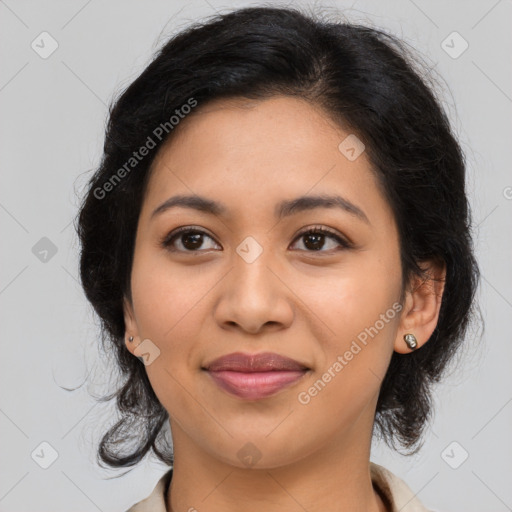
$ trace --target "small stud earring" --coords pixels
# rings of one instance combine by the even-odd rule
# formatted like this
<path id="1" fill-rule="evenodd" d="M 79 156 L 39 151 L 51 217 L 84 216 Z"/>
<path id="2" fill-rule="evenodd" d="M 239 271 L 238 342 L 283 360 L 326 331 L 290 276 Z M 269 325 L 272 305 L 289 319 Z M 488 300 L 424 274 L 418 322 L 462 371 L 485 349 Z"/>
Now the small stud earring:
<path id="1" fill-rule="evenodd" d="M 130 336 L 128 339 L 129 342 L 133 342 L 134 338 L 133 336 Z"/>
<path id="2" fill-rule="evenodd" d="M 409 333 L 404 335 L 404 339 L 409 349 L 413 350 L 417 348 L 418 344 L 417 339 L 414 335 L 414 334 Z"/>

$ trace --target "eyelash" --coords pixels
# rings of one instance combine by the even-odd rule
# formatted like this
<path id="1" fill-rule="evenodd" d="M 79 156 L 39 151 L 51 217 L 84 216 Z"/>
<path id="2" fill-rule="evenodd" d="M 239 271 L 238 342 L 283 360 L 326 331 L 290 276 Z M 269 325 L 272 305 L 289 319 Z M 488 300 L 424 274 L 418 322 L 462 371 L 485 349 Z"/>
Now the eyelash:
<path id="1" fill-rule="evenodd" d="M 185 250 L 185 251 L 172 248 L 173 241 L 184 233 L 202 234 L 214 240 L 208 233 L 200 229 L 195 228 L 191 226 L 184 226 L 164 236 L 160 243 L 162 247 L 171 252 L 178 252 L 194 254 L 195 253 L 201 253 L 201 250 Z M 323 234 L 335 240 L 342 248 L 335 250 L 349 249 L 353 247 L 352 243 L 341 237 L 335 232 L 323 226 L 313 226 L 301 232 L 295 237 L 294 242 L 302 237 L 312 234 Z M 307 250 L 303 252 L 314 253 L 331 253 L 332 250 L 325 251 L 321 250 L 316 251 L 312 250 Z"/>

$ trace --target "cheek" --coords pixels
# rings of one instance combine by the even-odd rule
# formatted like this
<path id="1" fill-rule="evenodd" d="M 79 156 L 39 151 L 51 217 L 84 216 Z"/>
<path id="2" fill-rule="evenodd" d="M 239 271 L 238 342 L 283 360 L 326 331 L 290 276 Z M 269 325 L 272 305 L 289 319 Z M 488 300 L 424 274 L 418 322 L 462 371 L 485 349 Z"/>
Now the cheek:
<path id="1" fill-rule="evenodd" d="M 145 368 L 152 387 L 159 400 L 173 416 L 186 417 L 193 412 L 193 402 L 185 390 L 191 389 L 191 383 L 196 375 L 197 367 L 193 368 L 192 361 L 197 358 L 195 340 L 197 340 L 202 322 L 200 316 L 205 314 L 201 309 L 201 300 L 212 285 L 206 275 L 173 265 L 163 255 L 141 250 L 134 259 L 131 282 L 134 310 L 139 336 L 143 339 L 148 339 L 158 347 L 160 356 Z"/>
<path id="2" fill-rule="evenodd" d="M 134 308 L 140 335 L 162 343 L 172 340 L 175 332 L 179 330 L 180 337 L 188 337 L 184 329 L 200 325 L 194 318 L 197 314 L 197 306 L 204 297 L 206 291 L 214 285 L 214 276 L 184 266 L 174 265 L 161 252 L 140 250 L 134 260 L 131 282 Z"/>
<path id="3" fill-rule="evenodd" d="M 323 339 L 333 339 L 333 348 L 337 348 L 336 340 L 342 343 L 338 348 L 348 339 L 355 338 L 360 332 L 372 326 L 391 309 L 386 320 L 393 319 L 396 312 L 393 307 L 400 297 L 401 278 L 399 265 L 391 258 L 376 258 L 367 253 L 366 255 L 350 257 L 344 266 L 332 271 L 302 278 L 300 287 L 296 287 L 299 296 L 304 297 L 304 301 L 320 327 L 325 331 Z"/>
<path id="4" fill-rule="evenodd" d="M 318 363 L 313 376 L 299 391 L 297 398 L 297 410 L 307 416 L 308 421 L 297 423 L 298 435 L 307 436 L 309 430 L 316 429 L 335 434 L 352 425 L 367 406 L 373 406 L 391 358 L 401 307 L 397 301 L 399 297 L 399 279 L 391 279 L 392 274 L 381 272 L 370 273 L 366 267 L 366 272 L 355 271 L 330 282 L 328 293 L 316 291 L 315 310 L 321 321 L 316 321 L 317 325 L 322 326 L 322 335 L 317 334 L 318 354 Z"/>
<path id="5" fill-rule="evenodd" d="M 321 355 L 312 387 L 304 390 L 302 403 L 306 402 L 314 418 L 313 410 L 318 410 L 319 415 L 324 408 L 337 412 L 340 418 L 355 415 L 377 394 L 391 357 L 401 308 L 399 303 L 401 280 L 399 260 L 389 250 L 389 254 L 377 257 L 368 253 L 354 257 L 354 264 L 348 262 L 345 268 L 323 279 L 311 280 L 307 287 L 308 306 L 314 311 L 321 334 L 317 333 L 317 342 L 321 351 Z"/>

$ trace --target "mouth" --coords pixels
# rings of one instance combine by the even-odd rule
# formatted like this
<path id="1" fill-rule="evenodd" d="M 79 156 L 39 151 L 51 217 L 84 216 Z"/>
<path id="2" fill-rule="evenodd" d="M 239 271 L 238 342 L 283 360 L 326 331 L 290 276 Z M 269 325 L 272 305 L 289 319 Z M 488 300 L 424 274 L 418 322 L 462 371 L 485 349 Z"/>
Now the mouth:
<path id="1" fill-rule="evenodd" d="M 250 354 L 238 353 L 233 353 L 217 359 L 202 368 L 210 375 L 214 383 L 230 394 L 242 399 L 255 400 L 266 398 L 291 385 L 303 377 L 311 369 L 295 360 L 273 353 Z"/>

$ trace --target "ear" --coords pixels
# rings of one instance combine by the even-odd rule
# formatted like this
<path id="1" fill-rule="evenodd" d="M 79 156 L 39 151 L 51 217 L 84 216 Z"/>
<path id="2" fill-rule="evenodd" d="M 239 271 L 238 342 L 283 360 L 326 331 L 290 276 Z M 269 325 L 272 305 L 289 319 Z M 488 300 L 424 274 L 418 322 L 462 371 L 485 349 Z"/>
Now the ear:
<path id="1" fill-rule="evenodd" d="M 124 297 L 123 302 L 123 307 L 125 327 L 125 344 L 128 350 L 133 354 L 137 346 L 140 342 L 137 325 L 135 320 L 135 316 L 133 312 L 133 307 L 131 303 L 127 297 Z M 129 341 L 130 337 L 133 337 L 133 341 Z"/>
<path id="2" fill-rule="evenodd" d="M 416 337 L 419 348 L 425 344 L 431 336 L 437 325 L 443 295 L 446 276 L 446 267 L 444 262 L 423 262 L 421 266 L 425 273 L 424 277 L 414 276 L 408 285 L 404 302 L 404 307 L 401 316 L 394 347 L 394 351 L 403 354 L 412 352 L 405 342 L 404 335 L 410 333 Z"/>

